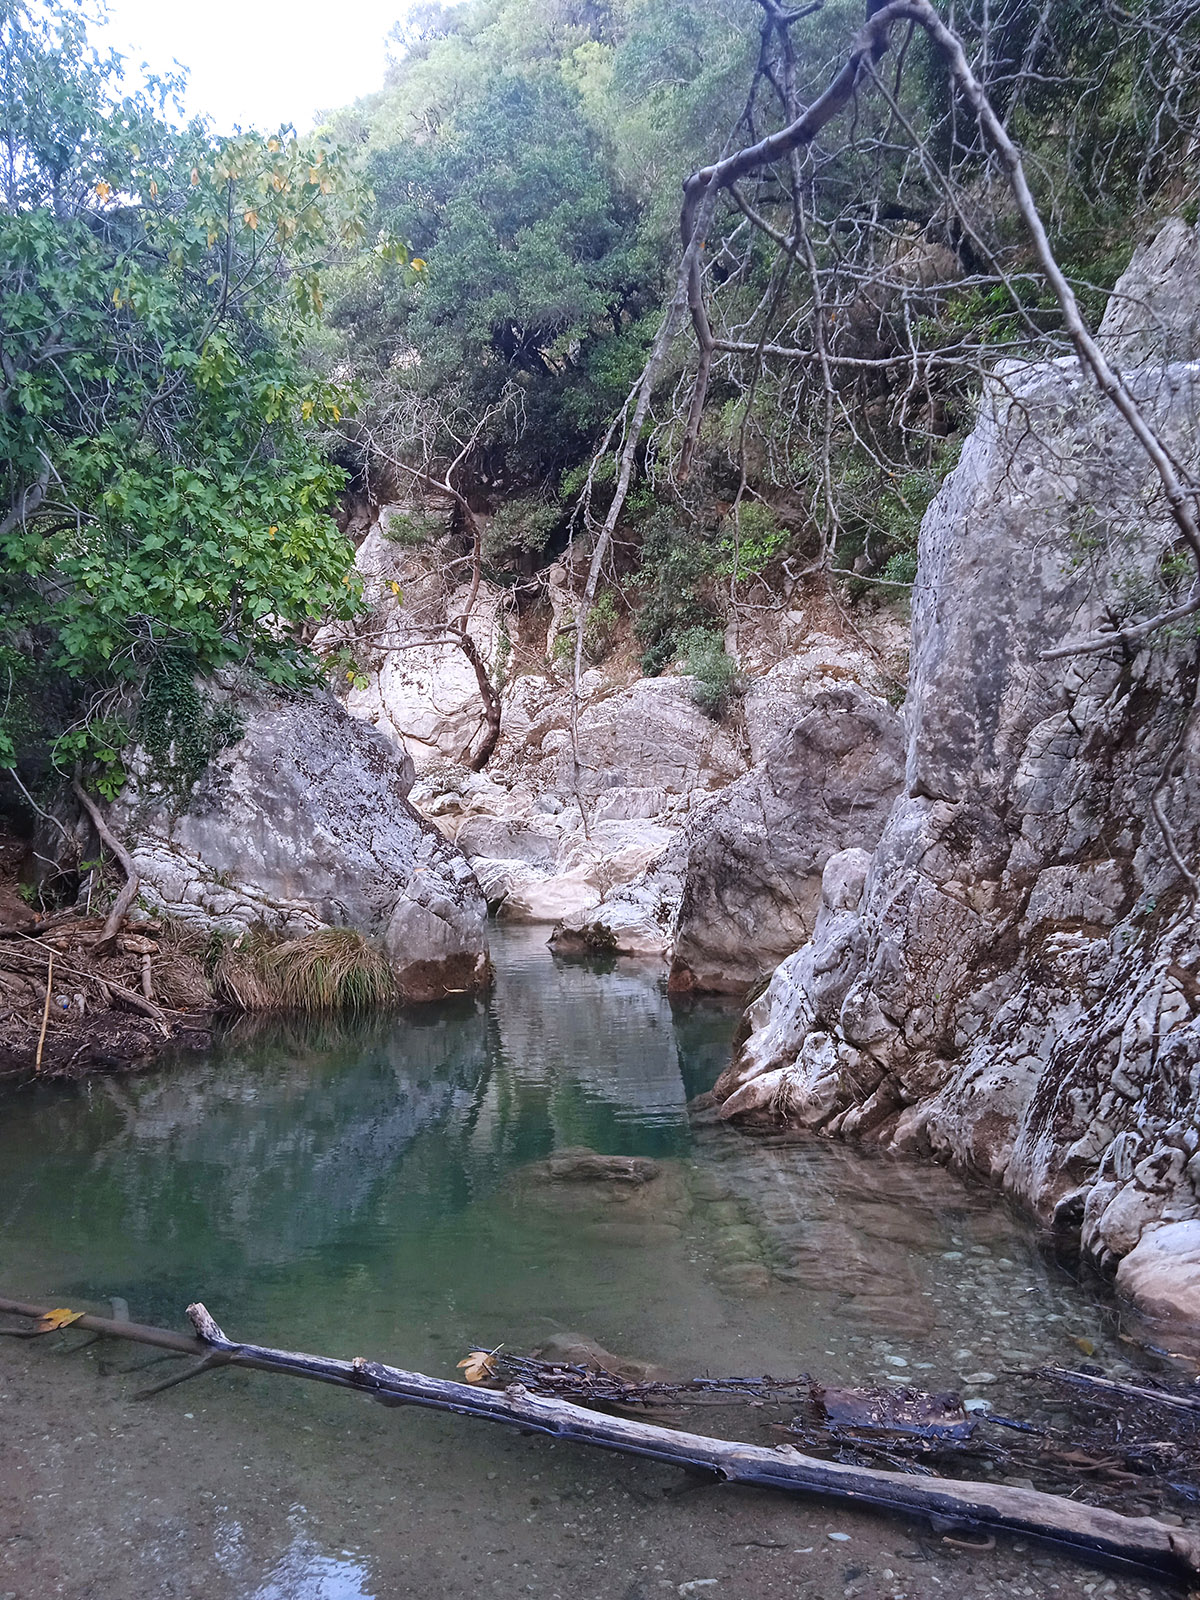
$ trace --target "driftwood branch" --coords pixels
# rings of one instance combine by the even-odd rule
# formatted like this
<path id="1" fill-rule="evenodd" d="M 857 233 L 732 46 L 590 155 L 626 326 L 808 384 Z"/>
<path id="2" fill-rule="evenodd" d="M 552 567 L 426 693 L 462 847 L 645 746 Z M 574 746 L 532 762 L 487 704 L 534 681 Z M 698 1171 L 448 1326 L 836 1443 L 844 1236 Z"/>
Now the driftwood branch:
<path id="1" fill-rule="evenodd" d="M 95 947 L 99 952 L 111 948 L 122 927 L 127 913 L 139 892 L 140 880 L 130 854 L 108 826 L 99 809 L 87 794 L 77 776 L 72 783 L 73 792 L 87 813 L 100 839 L 118 861 L 126 880 L 106 920 L 100 939 Z"/>
<path id="2" fill-rule="evenodd" d="M 219 1364 L 286 1375 L 352 1389 L 388 1406 L 414 1405 L 474 1418 L 707 1473 L 722 1481 L 823 1497 L 898 1515 L 930 1518 L 938 1531 L 1007 1532 L 1044 1541 L 1083 1560 L 1132 1567 L 1164 1577 L 1194 1582 L 1200 1575 L 1200 1539 L 1147 1517 L 1135 1518 L 1032 1490 L 987 1484 L 938 1480 L 820 1460 L 786 1445 L 774 1448 L 713 1438 L 633 1419 L 603 1414 L 561 1399 L 539 1396 L 519 1384 L 497 1391 L 427 1376 L 357 1357 L 349 1361 L 234 1342 L 227 1337 L 201 1303 L 187 1308 L 198 1337 L 190 1338 L 161 1329 L 86 1315 L 73 1326 L 195 1356 L 198 1362 L 187 1377 Z M 31 1318 L 42 1318 L 49 1308 L 0 1298 L 0 1311 Z"/>
<path id="3" fill-rule="evenodd" d="M 1054 1366 L 1041 1369 L 1041 1374 L 1057 1382 L 1092 1392 L 1099 1397 L 1110 1396 L 1147 1402 L 1173 1409 L 1195 1413 L 1200 1412 L 1200 1394 L 1191 1396 L 1113 1380 L 1100 1375 Z"/>

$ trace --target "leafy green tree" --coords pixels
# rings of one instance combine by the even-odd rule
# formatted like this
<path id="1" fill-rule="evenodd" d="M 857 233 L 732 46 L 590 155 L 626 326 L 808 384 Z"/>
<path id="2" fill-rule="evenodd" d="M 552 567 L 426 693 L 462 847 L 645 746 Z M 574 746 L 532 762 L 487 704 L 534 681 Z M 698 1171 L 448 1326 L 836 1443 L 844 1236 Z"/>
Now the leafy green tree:
<path id="1" fill-rule="evenodd" d="M 503 435 L 482 440 L 483 453 L 505 452 L 490 465 L 511 480 L 556 476 L 576 458 L 637 367 L 643 337 L 635 326 L 657 294 L 658 278 L 646 271 L 636 236 L 637 208 L 616 179 L 600 137 L 589 127 L 578 95 L 560 76 L 540 70 L 506 71 L 478 84 L 432 138 L 406 139 L 369 153 L 365 170 L 377 197 L 379 222 L 387 232 L 408 239 L 429 272 L 397 275 L 386 261 L 360 264 L 334 314 L 345 329 L 355 367 L 372 374 L 371 391 L 383 402 L 396 386 L 434 397 L 451 383 L 482 413 L 513 380 L 523 389 L 526 426 L 520 439 Z M 637 347 L 623 360 L 624 345 Z"/>
<path id="2" fill-rule="evenodd" d="M 143 686 L 167 660 L 203 674 L 233 661 L 281 681 L 305 671 L 301 630 L 320 617 L 349 615 L 357 603 L 351 551 L 329 514 L 344 477 L 318 448 L 319 430 L 337 422 L 348 401 L 336 386 L 306 370 L 299 351 L 303 331 L 321 310 L 320 268 L 327 255 L 361 241 L 364 191 L 333 144 L 280 135 L 213 138 L 199 124 L 178 132 L 164 114 L 175 83 L 126 84 L 118 58 L 90 49 L 80 9 L 70 0 L 36 4 L 8 1 L 0 16 L 0 448 L 5 488 L 0 510 L 0 675 L 0 762 L 110 752 L 128 730 Z"/>

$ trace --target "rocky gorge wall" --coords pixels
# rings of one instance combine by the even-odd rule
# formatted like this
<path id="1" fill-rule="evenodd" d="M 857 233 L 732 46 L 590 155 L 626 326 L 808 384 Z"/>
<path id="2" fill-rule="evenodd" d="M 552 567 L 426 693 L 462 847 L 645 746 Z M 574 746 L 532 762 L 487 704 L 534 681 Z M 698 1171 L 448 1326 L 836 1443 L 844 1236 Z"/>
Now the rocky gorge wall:
<path id="1" fill-rule="evenodd" d="M 1200 936 L 1181 866 L 1200 853 L 1200 737 L 1194 628 L 1142 648 L 1045 660 L 1042 652 L 1145 607 L 1175 540 L 1151 467 L 1126 425 L 1070 361 L 1006 368 L 988 385 L 975 431 L 922 524 L 905 726 L 905 779 L 874 849 L 848 848 L 827 861 L 813 937 L 783 962 L 748 1014 L 749 1036 L 716 1090 L 726 1118 L 781 1121 L 945 1160 L 999 1184 L 1116 1274 L 1118 1285 L 1152 1313 L 1200 1322 Z M 1197 462 L 1200 368 L 1192 359 L 1200 241 L 1177 222 L 1137 255 L 1114 295 L 1101 332 L 1144 409 L 1181 463 Z M 1156 803 L 1170 826 L 1172 843 L 1154 818 Z"/>
<path id="2" fill-rule="evenodd" d="M 418 772 L 411 800 L 470 861 L 492 912 L 505 921 L 546 925 L 557 948 L 665 958 L 674 990 L 743 994 L 813 930 L 825 860 L 848 845 L 874 845 L 902 779 L 902 741 L 892 682 L 834 618 L 782 603 L 770 626 L 746 630 L 738 652 L 747 688 L 735 714 L 717 722 L 700 709 L 685 673 L 644 678 L 619 654 L 587 669 L 574 697 L 570 665 L 570 573 L 562 561 L 546 569 L 544 602 L 523 623 L 507 591 L 483 581 L 469 622 L 475 645 L 502 691 L 500 742 L 484 773 L 466 771 L 463 757 L 482 720 L 478 689 L 446 627 L 464 598 L 444 577 L 458 569 L 452 533 L 418 551 L 403 537 L 415 508 L 383 507 L 363 535 L 357 558 L 370 610 L 365 620 L 321 640 L 350 648 L 365 680 L 345 693 L 352 716 L 371 723 Z"/>

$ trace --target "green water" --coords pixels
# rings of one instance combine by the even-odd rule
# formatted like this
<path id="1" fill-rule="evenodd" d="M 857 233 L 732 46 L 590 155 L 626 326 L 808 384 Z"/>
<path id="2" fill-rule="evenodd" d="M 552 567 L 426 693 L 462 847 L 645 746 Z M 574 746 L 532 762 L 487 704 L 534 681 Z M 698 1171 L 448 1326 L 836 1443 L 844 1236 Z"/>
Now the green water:
<path id="1" fill-rule="evenodd" d="M 187 1303 L 201 1298 L 233 1336 L 341 1356 L 361 1354 L 446 1375 L 476 1342 L 522 1350 L 576 1335 L 674 1372 L 814 1372 L 826 1377 L 957 1386 L 1006 1405 L 1005 1366 L 1073 1355 L 1079 1336 L 1118 1357 L 1110 1313 L 1038 1251 L 1028 1229 L 999 1202 L 942 1174 L 807 1140 L 753 1141 L 720 1126 L 690 1123 L 684 1107 L 724 1066 L 737 1016 L 711 1008 L 672 1014 L 656 966 L 559 963 L 536 933 L 502 932 L 496 939 L 497 985 L 489 998 L 372 1022 L 237 1029 L 210 1052 L 136 1076 L 7 1093 L 0 1100 L 0 1284 L 9 1295 L 75 1306 L 124 1299 L 136 1320 L 179 1326 Z M 139 1405 L 109 1345 L 71 1354 L 72 1334 L 30 1346 L 0 1340 L 0 1418 L 45 1442 L 6 1467 L 18 1533 L 0 1551 L 0 1594 L 204 1594 L 208 1600 L 353 1600 L 353 1596 L 507 1594 L 652 1596 L 729 1561 L 727 1520 L 793 1519 L 700 1593 L 800 1593 L 774 1556 L 822 1537 L 776 1501 L 676 1499 L 666 1470 L 576 1452 L 439 1417 L 386 1412 L 340 1394 L 245 1374 L 212 1376 Z M 655 1157 L 662 1173 L 643 1195 L 545 1180 L 544 1158 L 573 1147 Z M 709 1431 L 751 1424 L 721 1414 Z"/>

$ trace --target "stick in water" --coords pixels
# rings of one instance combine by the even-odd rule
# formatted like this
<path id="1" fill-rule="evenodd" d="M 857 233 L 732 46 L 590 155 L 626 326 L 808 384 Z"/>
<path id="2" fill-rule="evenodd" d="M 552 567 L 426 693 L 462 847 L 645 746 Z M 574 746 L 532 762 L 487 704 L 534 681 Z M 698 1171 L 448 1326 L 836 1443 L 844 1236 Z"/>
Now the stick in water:
<path id="1" fill-rule="evenodd" d="M 354 1390 L 387 1406 L 418 1405 L 713 1474 L 719 1480 L 817 1496 L 898 1515 L 928 1518 L 939 1532 L 1005 1532 L 1038 1539 L 1082 1560 L 1194 1583 L 1200 1575 L 1200 1538 L 1147 1517 L 1131 1517 L 1055 1495 L 1003 1485 L 921 1478 L 903 1473 L 851 1466 L 807 1456 L 787 1444 L 774 1448 L 718 1439 L 595 1411 L 570 1402 L 538 1395 L 517 1384 L 498 1392 L 356 1358 L 346 1361 L 230 1341 L 202 1303 L 187 1308 L 197 1337 L 84 1314 L 72 1325 L 198 1357 L 189 1377 L 224 1365 L 314 1380 Z M 43 1318 L 48 1308 L 0 1298 L 0 1311 L 31 1318 Z"/>
<path id="2" fill-rule="evenodd" d="M 48 962 L 42 1023 L 36 1052 L 35 1067 L 35 1073 L 40 1073 L 44 1047 L 48 1025 L 52 988 L 54 956 L 51 951 Z"/>

